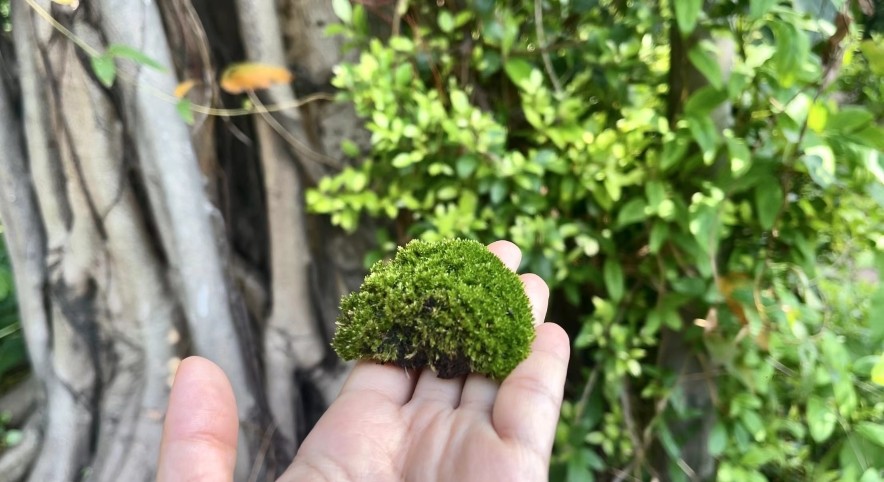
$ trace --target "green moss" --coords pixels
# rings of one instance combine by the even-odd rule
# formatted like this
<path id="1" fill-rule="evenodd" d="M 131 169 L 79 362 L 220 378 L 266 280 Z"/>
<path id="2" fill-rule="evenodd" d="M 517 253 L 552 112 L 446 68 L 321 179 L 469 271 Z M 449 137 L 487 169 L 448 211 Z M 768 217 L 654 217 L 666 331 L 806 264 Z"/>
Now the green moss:
<path id="1" fill-rule="evenodd" d="M 519 278 L 483 245 L 475 241 L 457 239 L 434 242 L 413 241 L 400 249 L 392 261 L 375 263 L 358 292 L 353 293 L 342 299 L 341 312 L 332 346 L 344 360 L 364 358 L 393 363 L 406 368 L 429 366 L 441 377 L 448 378 L 472 372 L 485 374 L 502 380 L 528 355 L 534 334 L 530 305 Z"/>

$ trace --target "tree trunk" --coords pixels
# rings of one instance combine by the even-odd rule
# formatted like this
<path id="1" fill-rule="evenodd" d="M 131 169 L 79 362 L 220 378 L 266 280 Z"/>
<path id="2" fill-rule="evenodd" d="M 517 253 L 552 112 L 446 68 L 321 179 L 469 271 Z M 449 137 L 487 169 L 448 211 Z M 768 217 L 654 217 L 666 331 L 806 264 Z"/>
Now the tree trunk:
<path id="1" fill-rule="evenodd" d="M 95 1 L 66 6 L 43 0 L 12 0 L 12 35 L 0 39 L 15 51 L 16 82 L 0 86 L 0 214 L 15 275 L 21 318 L 33 372 L 29 401 L 38 407 L 14 423 L 23 428 L 24 441 L 0 455 L 0 480 L 152 480 L 169 388 L 179 359 L 196 353 L 223 367 L 235 390 L 240 420 L 240 446 L 236 480 L 265 480 L 283 471 L 307 432 L 338 390 L 346 370 L 330 352 L 328 342 L 339 297 L 359 284 L 366 236 L 348 237 L 303 212 L 303 191 L 335 165 L 341 138 L 365 139 L 353 112 L 339 105 L 319 102 L 275 113 L 240 117 L 213 117 L 198 113 L 192 126 L 186 125 L 170 94 L 185 78 L 201 81 L 188 96 L 194 104 L 239 107 L 244 99 L 219 93 L 218 72 L 231 62 L 254 61 L 287 66 L 299 74 L 299 84 L 327 90 L 332 66 L 340 61 L 340 42 L 320 35 L 334 17 L 326 0 L 223 0 Z M 112 45 L 124 45 L 159 62 L 164 71 L 118 57 L 114 85 L 105 88 L 96 75 L 93 58 Z M 259 98 L 264 105 L 296 101 L 293 86 L 278 86 Z"/>

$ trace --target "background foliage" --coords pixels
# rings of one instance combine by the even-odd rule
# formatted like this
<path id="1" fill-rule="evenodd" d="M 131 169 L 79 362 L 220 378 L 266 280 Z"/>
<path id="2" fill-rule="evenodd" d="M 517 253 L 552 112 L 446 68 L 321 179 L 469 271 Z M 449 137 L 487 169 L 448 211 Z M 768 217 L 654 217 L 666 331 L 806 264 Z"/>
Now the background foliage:
<path id="1" fill-rule="evenodd" d="M 0 382 L 0 394 L 19 381 L 27 372 L 27 360 L 24 343 L 23 336 L 20 330 L 12 273 L 2 236 L 0 236 Z M 0 409 L 0 449 L 17 443 L 21 434 L 16 430 L 7 430 L 7 415 Z M 2 226 L 0 226 L 0 234 L 2 234 Z"/>
<path id="2" fill-rule="evenodd" d="M 346 142 L 343 149 L 362 163 L 324 181 L 307 195 L 309 207 L 351 231 L 367 216 L 390 221 L 370 262 L 412 237 L 435 239 L 459 236 L 482 240 L 511 239 L 524 250 L 523 269 L 539 273 L 554 289 L 553 318 L 569 327 L 575 347 L 568 397 L 558 430 L 552 475 L 554 480 L 603 480 L 660 476 L 687 481 L 694 472 L 683 463 L 685 443 L 699 438 L 715 461 L 717 480 L 881 480 L 884 475 L 884 299 L 884 131 L 884 41 L 854 3 L 839 1 L 780 2 L 772 0 L 640 2 L 609 0 L 535 1 L 395 2 L 395 9 L 333 1 L 342 23 L 329 28 L 361 52 L 357 60 L 339 67 L 334 83 L 366 120 L 372 135 L 370 150 Z M 674 336 L 688 347 L 703 369 L 690 373 L 667 365 L 665 342 Z M 698 384 L 708 392 L 709 408 L 700 412 L 685 393 Z M 378 17 L 390 25 L 390 32 L 373 31 Z"/>
<path id="3" fill-rule="evenodd" d="M 23 371 L 27 364 L 23 339 L 19 328 L 17 308 L 14 292 L 14 283 L 11 269 L 3 241 L 0 237 L 0 379 L 6 384 L 11 385 L 19 379 L 13 374 Z M 0 385 L 0 392 L 7 388 Z M 2 226 L 0 226 L 0 233 L 2 233 Z"/>

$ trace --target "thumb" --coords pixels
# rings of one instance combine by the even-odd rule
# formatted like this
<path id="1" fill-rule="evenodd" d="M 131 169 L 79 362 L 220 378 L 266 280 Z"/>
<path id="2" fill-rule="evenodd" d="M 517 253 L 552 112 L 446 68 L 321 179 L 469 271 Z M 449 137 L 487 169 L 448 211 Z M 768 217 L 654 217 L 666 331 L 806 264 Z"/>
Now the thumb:
<path id="1" fill-rule="evenodd" d="M 169 404 L 165 419 L 157 475 L 157 482 L 190 481 L 233 481 L 236 456 L 238 420 L 235 398 L 230 384 L 224 372 L 211 361 L 198 357 L 190 357 L 181 362 L 178 368 L 170 395 Z"/>

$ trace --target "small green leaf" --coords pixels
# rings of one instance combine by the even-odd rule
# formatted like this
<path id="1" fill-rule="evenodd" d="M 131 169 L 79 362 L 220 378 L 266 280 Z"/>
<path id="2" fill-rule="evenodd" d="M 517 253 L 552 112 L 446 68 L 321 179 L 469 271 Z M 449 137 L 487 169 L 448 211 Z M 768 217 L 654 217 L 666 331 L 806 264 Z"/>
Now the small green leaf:
<path id="1" fill-rule="evenodd" d="M 606 288 L 610 297 L 614 302 L 618 302 L 622 299 L 624 292 L 624 276 L 619 262 L 615 258 L 608 257 L 605 261 L 603 269 L 603 275 Z"/>
<path id="2" fill-rule="evenodd" d="M 815 132 L 822 132 L 826 126 L 829 115 L 829 110 L 825 105 L 815 101 L 810 108 L 807 119 L 807 127 Z"/>
<path id="3" fill-rule="evenodd" d="M 742 413 L 741 420 L 742 424 L 748 431 L 753 438 L 758 442 L 760 442 L 764 440 L 766 436 L 765 425 L 760 415 L 755 410 L 748 410 Z"/>
<path id="4" fill-rule="evenodd" d="M 622 227 L 644 220 L 646 217 L 645 209 L 646 205 L 643 199 L 639 198 L 633 198 L 624 205 L 618 214 L 617 221 L 616 220 L 617 227 Z"/>
<path id="5" fill-rule="evenodd" d="M 799 29 L 792 23 L 781 21 L 777 21 L 770 24 L 776 40 L 776 50 L 771 59 L 777 72 L 780 85 L 784 87 L 791 87 L 795 82 L 810 52 L 810 41 L 807 34 Z"/>
<path id="6" fill-rule="evenodd" d="M 724 451 L 727 445 L 728 435 L 726 427 L 720 422 L 719 422 L 714 425 L 709 438 L 708 445 L 709 455 L 715 457 L 721 455 Z"/>
<path id="7" fill-rule="evenodd" d="M 123 58 L 131 60 L 137 63 L 154 69 L 161 72 L 165 72 L 166 68 L 156 60 L 148 56 L 142 52 L 132 47 L 121 44 L 111 44 L 107 49 L 105 55 L 114 58 Z"/>
<path id="8" fill-rule="evenodd" d="M 649 181 L 645 186 L 645 191 L 648 202 L 648 207 L 652 212 L 657 213 L 661 203 L 667 199 L 665 188 L 663 184 L 659 181 Z"/>
<path id="9" fill-rule="evenodd" d="M 353 15 L 352 6 L 349 0 L 332 0 L 332 8 L 337 17 L 345 24 L 350 24 L 352 20 Z"/>
<path id="10" fill-rule="evenodd" d="M 452 90 L 450 93 L 450 98 L 451 104 L 453 108 L 456 112 L 465 112 L 469 109 L 470 105 L 469 100 L 467 96 L 463 91 L 457 90 Z"/>
<path id="11" fill-rule="evenodd" d="M 760 19 L 764 15 L 773 7 L 777 0 L 750 0 L 750 18 L 754 20 Z"/>
<path id="12" fill-rule="evenodd" d="M 395 156 L 391 162 L 391 164 L 393 167 L 401 169 L 409 166 L 415 162 L 410 154 L 406 152 L 401 152 Z"/>
<path id="13" fill-rule="evenodd" d="M 751 167 L 751 153 L 744 140 L 731 137 L 727 137 L 726 142 L 730 159 L 731 172 L 735 178 L 744 175 Z"/>
<path id="14" fill-rule="evenodd" d="M 666 171 L 684 161 L 688 146 L 689 140 L 682 136 L 678 136 L 675 140 L 664 143 L 661 159 L 661 168 Z"/>
<path id="15" fill-rule="evenodd" d="M 755 187 L 755 196 L 756 206 L 759 223 L 764 230 L 768 230 L 772 228 L 779 212 L 782 207 L 784 197 L 782 189 L 779 183 L 774 179 L 767 179 Z"/>
<path id="16" fill-rule="evenodd" d="M 396 36 L 389 39 L 389 46 L 393 49 L 402 52 L 412 52 L 414 49 L 414 44 L 412 40 L 407 37 L 400 36 Z"/>
<path id="17" fill-rule="evenodd" d="M 455 27 L 454 23 L 454 19 L 451 13 L 447 10 L 441 10 L 438 16 L 438 24 L 441 30 L 446 33 L 451 33 Z"/>
<path id="18" fill-rule="evenodd" d="M 395 81 L 396 85 L 401 86 L 407 86 L 411 83 L 413 76 L 413 69 L 411 65 L 407 63 L 403 63 L 396 68 L 394 76 Z"/>
<path id="19" fill-rule="evenodd" d="M 718 212 L 711 206 L 704 204 L 700 204 L 691 208 L 689 224 L 689 229 L 696 239 L 699 246 L 705 253 L 710 254 L 716 251 L 719 241 L 720 220 Z"/>
<path id="20" fill-rule="evenodd" d="M 704 116 L 709 114 L 713 110 L 727 100 L 727 94 L 724 90 L 717 89 L 709 85 L 702 87 L 690 95 L 684 106 L 685 114 L 690 115 Z"/>
<path id="21" fill-rule="evenodd" d="M 809 174 L 816 184 L 823 188 L 827 188 L 835 182 L 835 159 L 833 150 L 828 144 L 820 144 L 806 149 L 804 156 L 800 159 L 807 169 Z"/>
<path id="22" fill-rule="evenodd" d="M 861 422 L 856 425 L 856 431 L 866 439 L 884 448 L 884 425 L 871 422 Z"/>
<path id="23" fill-rule="evenodd" d="M 690 34 L 695 28 L 702 6 L 702 0 L 674 0 L 674 6 L 676 21 L 682 34 Z"/>
<path id="24" fill-rule="evenodd" d="M 883 480 L 879 474 L 879 470 L 873 467 L 869 467 L 863 474 L 860 478 L 858 482 L 881 482 Z"/>
<path id="25" fill-rule="evenodd" d="M 116 67 L 113 58 L 105 54 L 91 57 L 91 64 L 94 73 L 102 85 L 109 88 L 113 85 L 116 75 Z"/>
<path id="26" fill-rule="evenodd" d="M 19 444 L 23 439 L 23 433 L 19 430 L 8 430 L 4 436 L 4 443 L 7 447 L 11 447 Z"/>
<path id="27" fill-rule="evenodd" d="M 193 125 L 195 121 L 192 109 L 192 105 L 191 100 L 184 98 L 178 100 L 176 104 L 176 110 L 181 118 L 189 125 Z"/>
<path id="28" fill-rule="evenodd" d="M 343 153 L 349 157 L 354 157 L 359 156 L 360 150 L 357 144 L 352 141 L 348 139 L 343 139 L 341 143 L 341 149 Z"/>
<path id="29" fill-rule="evenodd" d="M 811 396 L 807 403 L 807 424 L 810 430 L 811 437 L 817 442 L 823 442 L 829 438 L 833 432 L 837 421 L 836 417 L 832 409 L 827 405 L 826 401 L 817 396 Z"/>
<path id="30" fill-rule="evenodd" d="M 532 64 L 522 59 L 514 58 L 507 61 L 504 67 L 508 76 L 514 84 L 521 87 L 527 82 L 530 75 L 534 68 Z"/>
<path id="31" fill-rule="evenodd" d="M 669 224 L 657 221 L 652 228 L 649 241 L 649 251 L 653 254 L 658 253 L 663 243 L 668 238 L 669 232 Z"/>
<path id="32" fill-rule="evenodd" d="M 827 129 L 836 132 L 846 132 L 857 131 L 874 121 L 874 115 L 867 108 L 851 107 L 847 107 L 829 116 L 827 125 Z"/>
<path id="33" fill-rule="evenodd" d="M 718 130 L 711 119 L 707 116 L 690 116 L 688 119 L 688 126 L 694 139 L 701 148 L 704 163 L 710 166 L 715 159 L 715 156 L 720 139 Z"/>
<path id="34" fill-rule="evenodd" d="M 884 40 L 880 37 L 874 40 L 870 39 L 863 41 L 860 45 L 860 49 L 862 53 L 866 58 L 868 62 L 870 70 L 877 75 L 884 76 Z"/>
<path id="35" fill-rule="evenodd" d="M 475 170 L 478 164 L 477 158 L 472 155 L 463 155 L 456 160 L 455 167 L 458 177 L 464 179 L 470 177 Z"/>
<path id="36" fill-rule="evenodd" d="M 506 182 L 501 179 L 497 179 L 491 186 L 490 194 L 490 198 L 493 204 L 499 204 L 505 197 L 507 193 L 507 189 Z"/>
<path id="37" fill-rule="evenodd" d="M 720 90 L 723 86 L 723 79 L 721 69 L 717 60 L 713 55 L 715 48 L 708 42 L 702 42 L 694 46 L 688 53 L 688 57 L 692 64 L 700 71 L 713 87 Z"/>

